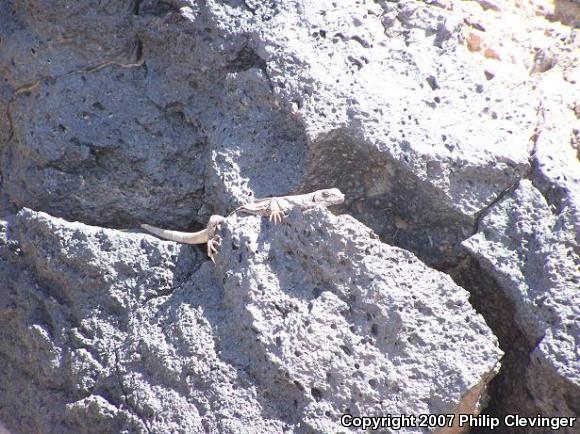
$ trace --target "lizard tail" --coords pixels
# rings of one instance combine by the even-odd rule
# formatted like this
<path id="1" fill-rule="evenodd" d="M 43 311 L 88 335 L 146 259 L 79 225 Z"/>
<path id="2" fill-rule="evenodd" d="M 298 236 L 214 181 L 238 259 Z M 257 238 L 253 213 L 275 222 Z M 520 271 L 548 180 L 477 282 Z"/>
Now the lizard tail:
<path id="1" fill-rule="evenodd" d="M 198 244 L 202 243 L 207 242 L 207 239 L 201 239 L 200 233 L 194 233 L 175 231 L 163 229 L 146 224 L 141 224 L 141 227 L 151 233 L 167 240 L 190 244 Z"/>

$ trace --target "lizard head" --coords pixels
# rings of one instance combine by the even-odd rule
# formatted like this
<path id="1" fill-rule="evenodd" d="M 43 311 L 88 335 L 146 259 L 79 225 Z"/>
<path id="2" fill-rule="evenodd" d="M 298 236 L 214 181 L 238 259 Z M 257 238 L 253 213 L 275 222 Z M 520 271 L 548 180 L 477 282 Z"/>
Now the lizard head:
<path id="1" fill-rule="evenodd" d="M 334 205 L 338 205 L 343 203 L 345 199 L 344 194 L 337 188 L 331 188 L 329 189 L 322 189 L 315 192 L 314 193 L 312 198 L 313 202 L 327 206 Z"/>

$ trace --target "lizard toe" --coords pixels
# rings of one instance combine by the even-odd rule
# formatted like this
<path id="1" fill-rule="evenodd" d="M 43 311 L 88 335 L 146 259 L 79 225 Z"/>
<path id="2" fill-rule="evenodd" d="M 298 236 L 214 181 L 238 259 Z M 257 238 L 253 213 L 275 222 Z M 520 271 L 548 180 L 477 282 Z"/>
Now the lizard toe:
<path id="1" fill-rule="evenodd" d="M 272 222 L 274 222 L 274 224 L 280 223 L 282 221 L 283 213 L 280 211 L 272 211 L 269 217 L 269 221 Z"/>
<path id="2" fill-rule="evenodd" d="M 210 259 L 215 263 L 214 256 L 218 251 L 216 245 L 220 245 L 214 240 L 209 240 L 207 243 L 207 254 Z"/>

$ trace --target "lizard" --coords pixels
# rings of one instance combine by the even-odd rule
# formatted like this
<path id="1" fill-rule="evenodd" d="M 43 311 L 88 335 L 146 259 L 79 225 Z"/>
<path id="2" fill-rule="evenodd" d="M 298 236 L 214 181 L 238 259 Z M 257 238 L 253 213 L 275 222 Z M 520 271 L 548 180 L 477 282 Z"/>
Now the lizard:
<path id="1" fill-rule="evenodd" d="M 287 210 L 296 206 L 303 209 L 318 206 L 329 206 L 342 204 L 344 200 L 344 194 L 336 188 L 318 190 L 310 193 L 256 199 L 250 203 L 239 207 L 228 215 L 238 212 L 243 212 L 248 214 L 264 216 L 275 223 L 281 222 Z M 214 262 L 214 256 L 217 252 L 217 246 L 221 245 L 221 236 L 216 233 L 225 218 L 219 215 L 212 215 L 209 220 L 207 227 L 200 231 L 191 233 L 168 230 L 159 228 L 143 223 L 141 227 L 162 238 L 178 242 L 192 244 L 200 244 L 207 243 L 207 255 Z"/>
<path id="2" fill-rule="evenodd" d="M 197 232 L 184 232 L 168 230 L 145 224 L 141 224 L 141 227 L 151 233 L 165 239 L 188 244 L 202 244 L 207 243 L 207 255 L 215 264 L 214 256 L 217 251 L 217 246 L 221 246 L 221 236 L 216 233 L 224 219 L 224 217 L 220 215 L 212 215 L 209 220 L 206 228 Z"/>

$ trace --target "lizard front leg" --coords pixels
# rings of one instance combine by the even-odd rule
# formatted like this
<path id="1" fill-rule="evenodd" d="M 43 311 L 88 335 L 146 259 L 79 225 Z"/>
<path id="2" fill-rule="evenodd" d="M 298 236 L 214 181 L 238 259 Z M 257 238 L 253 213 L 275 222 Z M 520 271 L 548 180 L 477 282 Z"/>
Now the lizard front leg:
<path id="1" fill-rule="evenodd" d="M 284 213 L 283 202 L 280 201 L 280 198 L 274 197 L 267 197 L 262 199 L 257 199 L 253 202 L 246 205 L 243 205 L 233 211 L 234 213 L 239 211 L 247 214 L 260 215 L 266 217 L 271 221 L 278 223 L 282 221 L 282 217 L 284 217 Z"/>
<path id="2" fill-rule="evenodd" d="M 279 199 L 273 196 L 270 200 L 268 207 L 269 217 L 269 222 L 280 223 L 285 215 L 285 210 L 282 205 Z"/>

